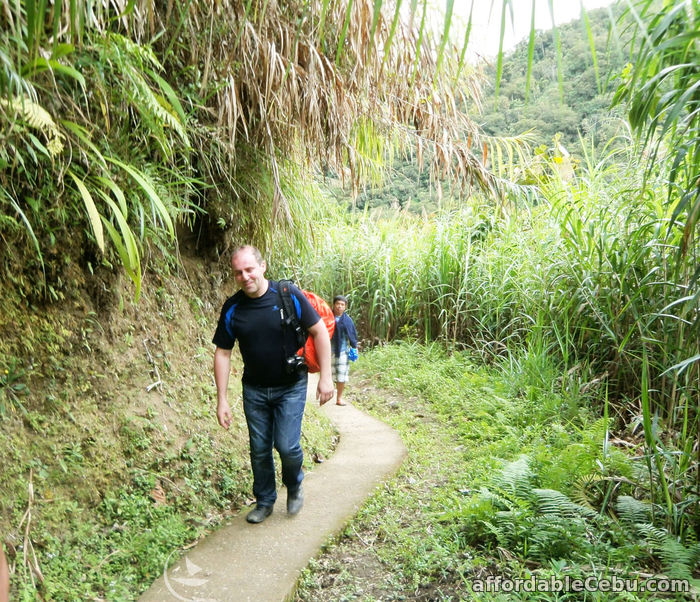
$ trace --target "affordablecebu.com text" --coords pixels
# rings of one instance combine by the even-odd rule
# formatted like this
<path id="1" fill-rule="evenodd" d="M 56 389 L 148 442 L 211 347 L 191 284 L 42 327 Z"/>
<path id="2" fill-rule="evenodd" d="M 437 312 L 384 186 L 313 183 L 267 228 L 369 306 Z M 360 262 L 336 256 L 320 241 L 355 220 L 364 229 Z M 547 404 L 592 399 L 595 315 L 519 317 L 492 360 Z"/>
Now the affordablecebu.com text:
<path id="1" fill-rule="evenodd" d="M 508 578 L 490 575 L 484 579 L 472 579 L 472 592 L 608 592 L 639 592 L 662 593 L 689 593 L 691 588 L 688 579 L 650 578 L 643 580 L 623 578 L 615 576 L 601 578 L 597 577 L 575 578 L 570 576 L 545 578 L 533 576 L 529 578 Z"/>

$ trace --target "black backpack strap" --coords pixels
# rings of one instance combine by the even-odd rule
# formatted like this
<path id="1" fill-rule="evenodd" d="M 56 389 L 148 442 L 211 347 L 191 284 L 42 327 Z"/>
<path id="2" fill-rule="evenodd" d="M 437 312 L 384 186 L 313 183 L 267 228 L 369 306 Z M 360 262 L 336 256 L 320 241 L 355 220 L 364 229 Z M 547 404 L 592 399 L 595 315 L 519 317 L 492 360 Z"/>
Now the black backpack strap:
<path id="1" fill-rule="evenodd" d="M 290 280 L 280 280 L 278 284 L 278 291 L 280 299 L 281 309 L 281 317 L 283 328 L 292 327 L 296 338 L 298 348 L 304 347 L 307 336 L 298 319 L 295 306 L 290 287 L 292 283 Z"/>

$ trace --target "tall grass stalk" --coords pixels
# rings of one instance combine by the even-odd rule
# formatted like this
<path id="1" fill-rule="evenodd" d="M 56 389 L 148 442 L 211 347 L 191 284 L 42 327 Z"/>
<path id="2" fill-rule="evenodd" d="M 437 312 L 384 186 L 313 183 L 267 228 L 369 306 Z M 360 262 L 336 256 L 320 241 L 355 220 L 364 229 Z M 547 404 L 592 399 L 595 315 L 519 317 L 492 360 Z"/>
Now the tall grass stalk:
<path id="1" fill-rule="evenodd" d="M 642 380 L 641 399 L 643 418 L 643 424 L 646 448 L 646 457 L 653 497 L 654 472 L 652 466 L 652 458 L 656 469 L 656 473 L 666 506 L 666 516 L 669 521 L 673 515 L 673 505 L 660 454 L 657 448 L 658 443 L 656 430 L 651 416 L 652 412 L 650 398 L 648 376 L 649 368 L 646 352 L 643 357 L 642 370 Z"/>
<path id="2" fill-rule="evenodd" d="M 700 334 L 694 317 L 700 309 L 699 298 L 691 289 L 695 248 L 680 268 L 676 259 L 685 224 L 671 219 L 674 208 L 666 205 L 663 183 L 642 182 L 633 165 L 605 164 L 590 157 L 591 170 L 568 182 L 554 176 L 544 188 L 543 200 L 528 211 L 505 216 L 475 197 L 455 208 L 425 218 L 401 212 L 381 219 L 371 214 L 330 217 L 316 241 L 316 252 L 304 262 L 313 269 L 299 269 L 305 284 L 330 297 L 338 291 L 350 295 L 349 309 L 365 338 L 374 341 L 401 339 L 440 341 L 452 348 L 473 348 L 489 361 L 504 357 L 517 364 L 524 358 L 550 357 L 563 375 L 560 386 L 585 394 L 606 417 L 609 431 L 639 422 L 644 425 L 649 450 L 653 457 L 654 476 L 664 513 L 679 513 L 673 502 L 697 477 L 699 462 L 691 457 L 699 434 L 697 405 L 687 400 L 700 398 Z"/>

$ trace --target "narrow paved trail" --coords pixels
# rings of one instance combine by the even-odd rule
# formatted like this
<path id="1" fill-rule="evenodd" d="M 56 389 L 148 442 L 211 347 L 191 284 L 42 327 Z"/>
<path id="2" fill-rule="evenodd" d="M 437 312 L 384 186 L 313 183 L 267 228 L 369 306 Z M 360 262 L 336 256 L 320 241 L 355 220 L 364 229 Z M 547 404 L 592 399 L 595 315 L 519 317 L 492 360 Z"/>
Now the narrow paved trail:
<path id="1" fill-rule="evenodd" d="M 282 602 L 292 597 L 301 572 L 327 541 L 340 532 L 376 487 L 397 471 L 406 454 L 406 449 L 396 431 L 352 406 L 336 406 L 332 400 L 322 408 L 339 431 L 340 442 L 331 458 L 307 473 L 304 481 L 305 505 L 296 517 L 288 517 L 286 513 L 286 490 L 281 491 L 273 514 L 262 524 L 252 525 L 245 521 L 246 508 L 228 524 L 201 541 L 154 583 L 140 599 L 144 602 L 163 602 L 177 600 L 204 602 Z M 310 376 L 308 403 L 316 403 L 313 398 L 317 380 Z"/>

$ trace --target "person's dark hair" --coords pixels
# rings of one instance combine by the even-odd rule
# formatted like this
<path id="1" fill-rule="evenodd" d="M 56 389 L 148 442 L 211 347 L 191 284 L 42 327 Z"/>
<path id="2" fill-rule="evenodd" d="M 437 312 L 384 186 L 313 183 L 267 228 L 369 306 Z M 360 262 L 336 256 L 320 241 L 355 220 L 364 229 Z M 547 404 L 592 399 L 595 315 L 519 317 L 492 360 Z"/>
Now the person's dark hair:
<path id="1" fill-rule="evenodd" d="M 251 251 L 254 257 L 258 264 L 262 264 L 264 260 L 262 255 L 260 251 L 256 247 L 252 245 L 247 244 L 245 245 L 240 245 L 233 251 L 232 256 L 233 258 L 237 254 L 242 251 L 247 250 Z"/>
<path id="2" fill-rule="evenodd" d="M 336 295 L 333 299 L 333 303 L 335 303 L 337 301 L 342 301 L 347 304 L 347 297 L 343 295 Z"/>

